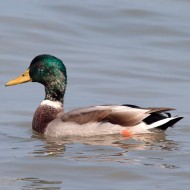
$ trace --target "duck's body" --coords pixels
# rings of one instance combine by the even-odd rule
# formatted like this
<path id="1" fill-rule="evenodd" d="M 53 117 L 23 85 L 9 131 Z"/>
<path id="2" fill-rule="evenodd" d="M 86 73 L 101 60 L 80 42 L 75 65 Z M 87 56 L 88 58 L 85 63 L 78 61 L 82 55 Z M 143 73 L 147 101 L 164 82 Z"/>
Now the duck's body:
<path id="1" fill-rule="evenodd" d="M 46 135 L 51 136 L 57 137 L 62 136 L 89 136 L 100 135 L 117 134 L 128 135 L 144 133 L 150 133 L 154 131 L 160 131 L 165 130 L 181 119 L 181 117 L 172 117 L 161 115 L 160 112 L 171 110 L 168 108 L 146 108 L 148 109 L 136 108 L 125 105 L 111 105 L 93 106 L 85 108 L 78 109 L 65 113 L 63 111 L 63 105 L 58 102 L 48 101 L 50 100 L 44 100 L 37 109 L 34 115 L 33 122 L 33 130 Z"/>
<path id="2" fill-rule="evenodd" d="M 129 105 L 108 105 L 94 106 L 78 109 L 65 113 L 63 105 L 63 100 L 66 88 L 67 80 L 66 69 L 62 61 L 50 55 L 39 55 L 31 63 L 29 68 L 23 75 L 5 84 L 8 86 L 30 81 L 39 82 L 45 86 L 46 95 L 44 100 L 37 109 L 34 115 L 32 125 L 33 130 L 44 135 L 57 137 L 62 136 L 68 136 L 72 135 L 79 136 L 89 136 L 100 135 L 117 134 L 128 135 L 144 133 L 149 133 L 157 131 L 164 131 L 183 118 L 177 116 L 173 117 L 168 113 L 164 114 L 162 113 L 173 109 L 171 108 L 141 108 L 137 106 Z"/>

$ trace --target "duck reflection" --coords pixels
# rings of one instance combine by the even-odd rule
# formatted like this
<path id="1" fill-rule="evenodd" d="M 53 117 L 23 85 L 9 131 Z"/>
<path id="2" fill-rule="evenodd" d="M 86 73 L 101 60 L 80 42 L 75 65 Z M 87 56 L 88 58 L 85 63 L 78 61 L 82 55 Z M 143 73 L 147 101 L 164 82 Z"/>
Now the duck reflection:
<path id="1" fill-rule="evenodd" d="M 62 157 L 66 152 L 67 146 L 74 144 L 78 144 L 103 147 L 104 146 L 109 146 L 114 147 L 121 148 L 122 152 L 134 151 L 143 150 L 153 150 L 170 151 L 179 149 L 178 145 L 175 141 L 169 140 L 167 140 L 165 133 L 155 134 L 156 133 L 152 134 L 136 135 L 131 138 L 122 137 L 121 135 L 96 136 L 90 137 L 78 137 L 56 138 L 47 138 L 43 136 L 38 134 L 34 134 L 31 138 L 36 138 L 42 140 L 43 144 L 43 145 L 36 147 L 37 148 L 33 152 L 35 156 L 51 156 Z"/>

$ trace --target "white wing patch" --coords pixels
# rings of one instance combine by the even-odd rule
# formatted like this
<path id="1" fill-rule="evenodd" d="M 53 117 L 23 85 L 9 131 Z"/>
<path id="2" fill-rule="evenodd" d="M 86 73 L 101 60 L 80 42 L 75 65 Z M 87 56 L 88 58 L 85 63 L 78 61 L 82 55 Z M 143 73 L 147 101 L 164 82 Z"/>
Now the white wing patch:
<path id="1" fill-rule="evenodd" d="M 159 126 L 161 126 L 166 123 L 167 123 L 175 118 L 173 117 L 169 118 L 166 118 L 153 123 L 149 125 L 146 125 L 146 129 L 148 130 L 149 129 L 155 128 Z"/>

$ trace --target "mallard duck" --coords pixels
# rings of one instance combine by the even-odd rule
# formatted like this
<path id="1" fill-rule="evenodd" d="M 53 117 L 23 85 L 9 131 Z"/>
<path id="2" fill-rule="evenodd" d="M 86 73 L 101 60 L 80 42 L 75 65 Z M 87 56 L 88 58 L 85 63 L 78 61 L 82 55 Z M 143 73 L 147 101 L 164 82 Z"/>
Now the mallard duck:
<path id="1" fill-rule="evenodd" d="M 143 108 L 133 105 L 126 104 L 122 105 L 101 105 L 82 108 L 71 111 L 65 113 L 63 104 L 67 83 L 67 74 L 65 66 L 61 60 L 51 55 L 43 54 L 35 57 L 30 64 L 29 68 L 21 75 L 17 78 L 10 81 L 5 85 L 8 86 L 29 82 L 37 82 L 43 84 L 45 87 L 45 98 L 38 107 L 34 114 L 32 125 L 33 130 L 44 135 L 56 137 L 72 135 L 81 136 L 107 135 L 110 134 L 121 134 L 125 136 L 130 136 L 134 134 L 150 133 L 164 131 L 169 127 L 173 126 L 173 125 L 184 117 L 178 116 L 173 116 L 167 111 L 173 110 L 173 108 L 161 107 L 157 108 L 151 107 L 147 108 Z"/>

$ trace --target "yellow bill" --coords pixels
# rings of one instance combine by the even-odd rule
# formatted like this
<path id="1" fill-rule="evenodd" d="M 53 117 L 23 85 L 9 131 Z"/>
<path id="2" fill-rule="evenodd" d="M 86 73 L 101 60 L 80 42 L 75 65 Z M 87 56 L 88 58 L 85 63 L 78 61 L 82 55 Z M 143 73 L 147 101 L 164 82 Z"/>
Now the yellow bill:
<path id="1" fill-rule="evenodd" d="M 11 80 L 7 83 L 6 84 L 5 86 L 10 86 L 19 84 L 28 82 L 32 81 L 32 80 L 29 74 L 29 70 L 29 69 L 25 71 L 27 72 L 25 72 L 21 75 L 15 79 Z"/>

